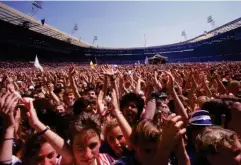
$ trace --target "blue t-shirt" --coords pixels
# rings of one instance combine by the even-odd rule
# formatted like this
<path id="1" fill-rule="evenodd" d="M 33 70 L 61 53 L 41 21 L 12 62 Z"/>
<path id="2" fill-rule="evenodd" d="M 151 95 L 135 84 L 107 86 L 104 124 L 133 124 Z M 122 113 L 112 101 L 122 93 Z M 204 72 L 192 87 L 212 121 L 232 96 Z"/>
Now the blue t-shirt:
<path id="1" fill-rule="evenodd" d="M 111 148 L 108 143 L 102 143 L 100 147 L 100 153 L 105 153 L 109 155 L 115 159 L 119 159 L 120 157 L 115 154 L 115 153 Z M 131 153 L 130 152 L 126 147 L 125 149 L 124 147 L 122 156 L 127 156 Z"/>

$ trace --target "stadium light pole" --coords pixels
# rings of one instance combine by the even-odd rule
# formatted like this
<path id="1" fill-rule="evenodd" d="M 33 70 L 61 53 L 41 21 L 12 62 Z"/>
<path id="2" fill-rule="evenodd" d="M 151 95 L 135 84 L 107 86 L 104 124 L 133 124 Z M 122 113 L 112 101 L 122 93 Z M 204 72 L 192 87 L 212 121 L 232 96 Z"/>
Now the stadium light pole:
<path id="1" fill-rule="evenodd" d="M 181 34 L 182 37 L 183 35 L 185 42 L 187 40 L 187 36 L 185 31 L 183 30 Z"/>
<path id="2" fill-rule="evenodd" d="M 78 30 L 78 24 L 76 23 L 73 28 L 71 32 L 71 36 L 77 32 Z"/>
<path id="3" fill-rule="evenodd" d="M 98 40 L 98 37 L 96 36 L 94 36 L 92 44 L 93 47 L 95 42 L 96 41 Z"/>
<path id="4" fill-rule="evenodd" d="M 35 15 L 39 10 L 44 9 L 43 6 L 43 1 L 40 1 L 36 0 L 32 3 L 31 10 L 31 11 L 29 15 L 31 16 L 31 17 Z"/>
<path id="5" fill-rule="evenodd" d="M 207 23 L 211 24 L 213 30 L 215 27 L 215 22 L 212 16 L 208 16 L 207 19 Z"/>

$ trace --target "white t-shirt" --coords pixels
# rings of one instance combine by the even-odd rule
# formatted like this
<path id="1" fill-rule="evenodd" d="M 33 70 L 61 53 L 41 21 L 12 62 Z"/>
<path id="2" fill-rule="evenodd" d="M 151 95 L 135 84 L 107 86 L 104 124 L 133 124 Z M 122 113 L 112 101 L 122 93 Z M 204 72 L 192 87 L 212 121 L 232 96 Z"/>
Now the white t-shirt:
<path id="1" fill-rule="evenodd" d="M 17 157 L 13 155 L 12 158 L 12 165 L 22 165 L 22 164 L 21 160 Z M 60 164 L 62 157 L 60 157 L 56 159 L 56 165 L 60 165 Z"/>
<path id="2" fill-rule="evenodd" d="M 21 160 L 17 157 L 13 155 L 12 156 L 12 165 L 22 165 L 22 164 Z"/>

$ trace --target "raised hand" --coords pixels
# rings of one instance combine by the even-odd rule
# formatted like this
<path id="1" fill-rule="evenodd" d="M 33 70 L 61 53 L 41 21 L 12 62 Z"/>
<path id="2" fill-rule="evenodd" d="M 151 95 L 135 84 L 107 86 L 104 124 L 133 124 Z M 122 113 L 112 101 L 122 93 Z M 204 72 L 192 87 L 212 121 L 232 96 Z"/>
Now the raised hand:
<path id="1" fill-rule="evenodd" d="M 164 71 L 168 77 L 167 86 L 169 90 L 174 89 L 175 78 L 174 77 L 171 73 L 171 72 Z"/>
<path id="2" fill-rule="evenodd" d="M 69 75 L 72 76 L 76 74 L 75 66 L 74 65 L 70 65 L 72 66 L 69 68 Z"/>
<path id="3" fill-rule="evenodd" d="M 115 75 L 115 73 L 113 67 L 109 65 L 102 67 L 101 69 L 104 75 L 111 76 Z"/>
<path id="4" fill-rule="evenodd" d="M 104 93 L 101 89 L 98 96 L 98 104 L 101 115 L 104 111 L 104 104 L 103 103 Z"/>
<path id="5" fill-rule="evenodd" d="M 27 115 L 28 117 L 29 123 L 32 128 L 36 128 L 39 124 L 40 123 L 41 123 L 38 118 L 36 111 L 33 105 L 33 100 L 26 100 L 24 104 L 25 104 L 25 105 L 28 109 Z"/>
<path id="6" fill-rule="evenodd" d="M 50 93 L 54 91 L 54 87 L 53 83 L 48 83 L 47 86 L 47 88 L 49 92 Z"/>
<path id="7" fill-rule="evenodd" d="M 13 93 L 5 93 L 5 94 L 1 96 L 0 101 L 0 116 L 2 117 L 3 121 L 4 130 L 5 129 L 10 129 L 8 128 L 14 129 L 16 124 L 15 118 L 14 115 L 14 111 L 18 102 L 18 97 Z"/>
<path id="8" fill-rule="evenodd" d="M 13 84 L 11 83 L 9 84 L 7 84 L 7 89 L 12 93 L 16 92 L 15 91 L 15 88 Z"/>
<path id="9" fill-rule="evenodd" d="M 156 86 L 160 89 L 162 89 L 162 85 L 158 79 L 158 72 L 156 70 L 154 73 L 154 78 Z"/>
<path id="10" fill-rule="evenodd" d="M 181 119 L 183 118 L 180 116 L 175 115 L 177 114 L 170 114 L 167 119 L 163 128 L 162 136 L 161 140 L 163 145 L 166 145 L 163 147 L 169 150 L 172 150 L 175 145 L 182 136 L 186 133 L 186 129 L 182 127 L 184 127 L 184 123 Z"/>
<path id="11" fill-rule="evenodd" d="M 119 110 L 119 103 L 118 102 L 116 90 L 113 88 L 111 92 L 111 102 L 115 110 Z"/>

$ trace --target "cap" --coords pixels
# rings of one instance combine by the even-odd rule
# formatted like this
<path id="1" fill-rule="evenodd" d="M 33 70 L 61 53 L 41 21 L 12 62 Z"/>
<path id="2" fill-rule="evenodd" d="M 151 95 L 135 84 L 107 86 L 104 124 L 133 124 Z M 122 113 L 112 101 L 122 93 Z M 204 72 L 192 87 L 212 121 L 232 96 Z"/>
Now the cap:
<path id="1" fill-rule="evenodd" d="M 199 110 L 195 112 L 192 115 L 191 119 L 189 120 L 189 124 L 195 126 L 209 126 L 213 125 L 211 119 L 211 118 L 208 111 L 204 110 Z"/>

